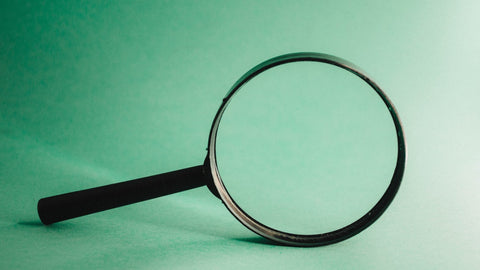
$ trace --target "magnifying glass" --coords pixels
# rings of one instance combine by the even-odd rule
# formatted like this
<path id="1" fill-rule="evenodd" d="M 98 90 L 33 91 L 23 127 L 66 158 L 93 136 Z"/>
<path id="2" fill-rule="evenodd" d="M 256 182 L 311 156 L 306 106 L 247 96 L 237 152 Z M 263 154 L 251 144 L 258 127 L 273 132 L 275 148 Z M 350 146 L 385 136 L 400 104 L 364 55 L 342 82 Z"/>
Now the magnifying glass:
<path id="1" fill-rule="evenodd" d="M 335 243 L 351 237 L 365 229 L 380 217 L 393 200 L 400 186 L 406 162 L 406 147 L 400 119 L 392 103 L 379 86 L 360 69 L 348 61 L 331 55 L 316 53 L 293 53 L 276 57 L 259 64 L 242 76 L 233 86 L 222 101 L 211 126 L 206 158 L 202 165 L 114 184 L 44 198 L 38 201 L 38 212 L 41 220 L 45 225 L 206 185 L 210 190 L 242 224 L 254 232 L 278 243 L 295 246 L 317 246 Z"/>

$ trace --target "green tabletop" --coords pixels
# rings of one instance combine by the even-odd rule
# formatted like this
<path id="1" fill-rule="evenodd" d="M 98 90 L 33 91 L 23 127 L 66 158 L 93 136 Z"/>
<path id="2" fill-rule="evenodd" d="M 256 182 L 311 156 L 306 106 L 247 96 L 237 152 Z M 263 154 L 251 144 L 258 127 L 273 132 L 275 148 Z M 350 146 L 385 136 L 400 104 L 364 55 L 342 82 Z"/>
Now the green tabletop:
<path id="1" fill-rule="evenodd" d="M 480 142 L 480 109 L 476 103 L 480 100 L 480 22 L 478 1 L 368 1 L 104 1 L 11 1 L 0 4 L 0 269 L 474 269 L 480 267 Z M 408 146 L 408 161 L 402 185 L 393 203 L 378 221 L 357 236 L 333 245 L 311 248 L 300 248 L 275 245 L 250 231 L 237 221 L 217 198 L 204 187 L 48 226 L 42 225 L 36 213 L 36 202 L 43 197 L 198 165 L 204 160 L 211 122 L 221 101 L 234 82 L 253 66 L 274 56 L 299 51 L 321 52 L 346 58 L 368 71 L 395 104 L 402 119 Z"/>

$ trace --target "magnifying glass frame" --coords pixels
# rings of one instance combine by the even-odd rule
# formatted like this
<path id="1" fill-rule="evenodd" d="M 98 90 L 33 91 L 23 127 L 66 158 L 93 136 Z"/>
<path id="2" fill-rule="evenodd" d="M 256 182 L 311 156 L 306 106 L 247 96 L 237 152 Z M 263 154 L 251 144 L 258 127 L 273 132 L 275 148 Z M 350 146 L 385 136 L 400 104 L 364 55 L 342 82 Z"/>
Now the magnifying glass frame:
<path id="1" fill-rule="evenodd" d="M 264 237 L 280 243 L 295 246 L 317 246 L 330 244 L 344 240 L 362 231 L 378 219 L 390 204 L 398 190 L 402 179 L 406 160 L 406 147 L 401 124 L 394 106 L 377 84 L 372 81 L 364 72 L 350 62 L 331 55 L 316 53 L 294 53 L 280 56 L 266 61 L 258 65 L 249 71 L 236 82 L 223 100 L 214 119 L 210 132 L 207 156 L 203 164 L 196 166 L 179 170 L 118 183 L 43 198 L 38 201 L 37 207 L 40 220 L 46 225 L 114 208 L 147 200 L 206 185 L 214 195 L 220 198 L 229 210 L 241 223 L 254 232 Z M 218 169 L 216 157 L 216 142 L 219 125 L 223 114 L 233 96 L 249 81 L 261 73 L 276 66 L 293 62 L 318 62 L 333 65 L 351 72 L 369 84 L 381 98 L 387 107 L 395 125 L 397 138 L 398 152 L 396 165 L 392 179 L 386 191 L 374 207 L 358 220 L 340 229 L 326 233 L 311 235 L 302 235 L 283 232 L 267 226 L 256 220 L 243 211 L 232 198 L 225 187 Z"/>
<path id="2" fill-rule="evenodd" d="M 276 57 L 266 61 L 254 67 L 239 79 L 233 86 L 224 99 L 214 119 L 209 137 L 208 160 L 214 184 L 219 196 L 229 210 L 241 223 L 254 232 L 264 237 L 283 244 L 297 246 L 317 246 L 330 244 L 344 240 L 353 236 L 365 229 L 374 222 L 383 214 L 394 198 L 400 186 L 403 175 L 406 162 L 406 146 L 402 126 L 396 110 L 392 103 L 378 85 L 359 68 L 353 64 L 341 58 L 326 54 L 316 53 L 293 53 Z M 241 90 L 242 86 L 258 75 L 265 71 L 277 66 L 294 62 L 318 62 L 336 66 L 352 73 L 359 77 L 373 88 L 383 101 L 388 109 L 396 129 L 397 143 L 397 149 L 398 151 L 396 165 L 391 181 L 387 189 L 383 195 L 373 208 L 356 221 L 342 228 L 330 232 L 310 235 L 294 234 L 280 231 L 265 225 L 253 218 L 241 209 L 227 191 L 223 182 L 218 168 L 216 156 L 216 142 L 219 125 L 223 114 L 229 103 L 237 92 Z"/>

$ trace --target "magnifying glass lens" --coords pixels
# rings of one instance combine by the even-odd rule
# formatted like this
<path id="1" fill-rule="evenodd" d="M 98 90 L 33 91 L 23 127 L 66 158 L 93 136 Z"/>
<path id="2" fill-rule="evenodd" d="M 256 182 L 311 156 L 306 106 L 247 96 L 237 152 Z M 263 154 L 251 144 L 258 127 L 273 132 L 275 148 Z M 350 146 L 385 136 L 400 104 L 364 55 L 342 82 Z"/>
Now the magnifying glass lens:
<path id="1" fill-rule="evenodd" d="M 242 86 L 231 99 L 219 124 L 216 143 L 216 160 L 220 176 L 228 193 L 233 200 L 246 214 L 266 226 L 282 232 L 303 235 L 321 234 L 340 229 L 356 221 L 370 211 L 383 195 L 390 184 L 397 160 L 397 137 L 394 123 L 386 105 L 372 87 L 353 73 L 333 65 L 319 62 L 294 62 L 276 66 L 261 73 Z"/>

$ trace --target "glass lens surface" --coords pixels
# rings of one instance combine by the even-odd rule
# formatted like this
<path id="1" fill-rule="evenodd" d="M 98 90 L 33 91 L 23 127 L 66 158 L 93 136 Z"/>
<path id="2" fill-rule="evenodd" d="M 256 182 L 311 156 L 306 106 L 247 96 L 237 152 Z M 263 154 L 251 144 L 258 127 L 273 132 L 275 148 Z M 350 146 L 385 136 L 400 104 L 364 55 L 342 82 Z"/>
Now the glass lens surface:
<path id="1" fill-rule="evenodd" d="M 295 62 L 277 66 L 259 74 L 239 89 L 228 105 L 221 119 L 217 135 L 216 154 L 219 173 L 227 191 L 238 206 L 251 217 L 271 228 L 288 233 L 307 235 L 324 233 L 345 227 L 362 217 L 378 202 L 391 181 L 397 157 L 397 142 L 394 124 L 387 108 L 379 96 L 368 84 L 351 72 L 329 64 L 314 62 Z"/>

